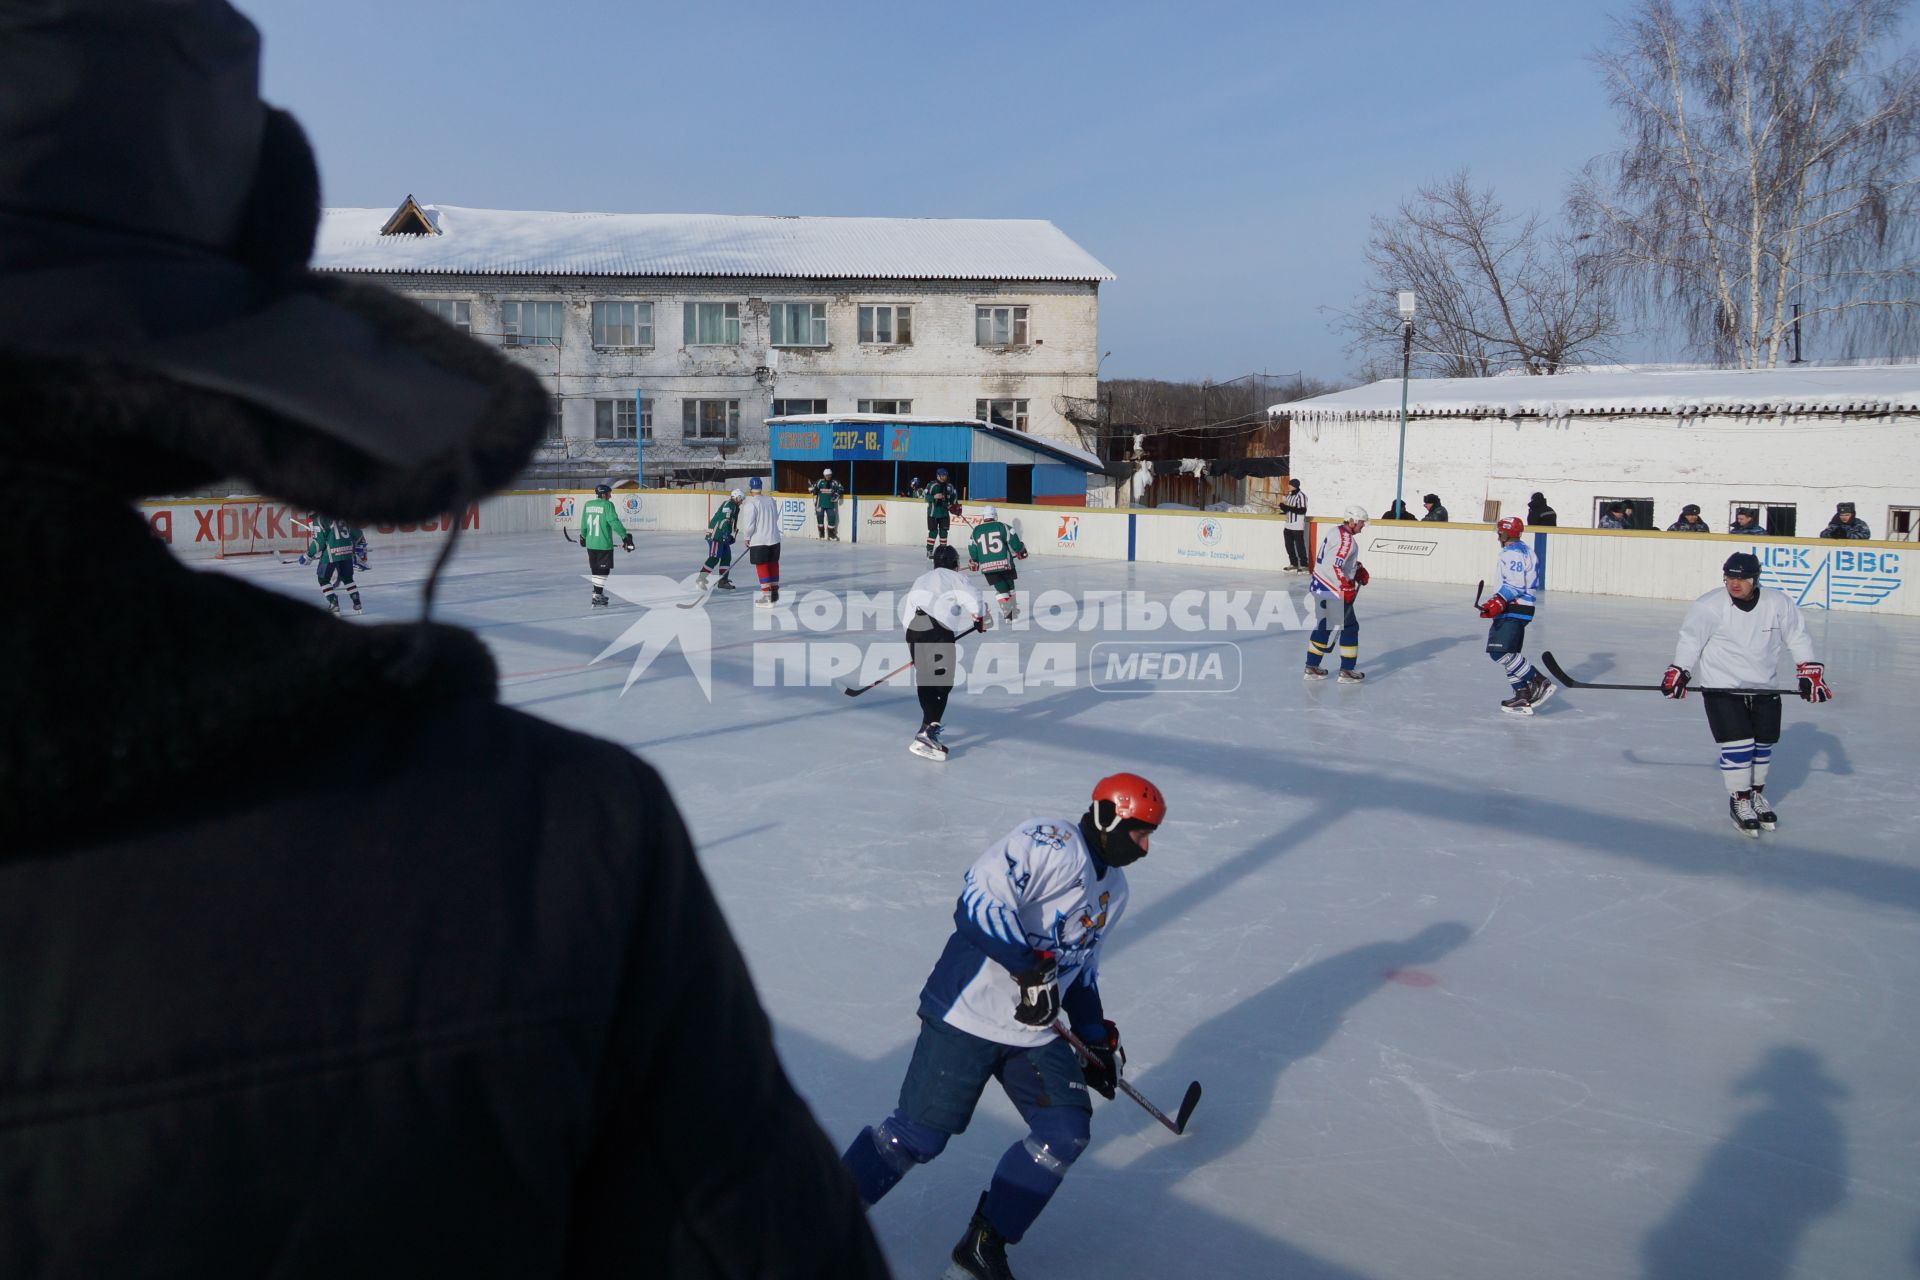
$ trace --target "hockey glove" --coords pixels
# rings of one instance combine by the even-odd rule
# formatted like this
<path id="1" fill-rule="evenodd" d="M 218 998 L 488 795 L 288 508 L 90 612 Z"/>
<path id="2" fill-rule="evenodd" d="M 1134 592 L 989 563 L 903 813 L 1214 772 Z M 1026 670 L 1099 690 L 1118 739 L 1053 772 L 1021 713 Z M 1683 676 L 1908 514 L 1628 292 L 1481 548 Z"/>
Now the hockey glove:
<path id="1" fill-rule="evenodd" d="M 622 544 L 624 552 L 632 552 L 634 549 L 634 540 L 631 533 L 624 535 Z"/>
<path id="2" fill-rule="evenodd" d="M 1479 616 L 1485 619 L 1493 619 L 1498 617 L 1507 610 L 1507 601 L 1505 597 L 1497 594 L 1483 601 L 1479 609 Z"/>
<path id="3" fill-rule="evenodd" d="M 966 567 L 968 572 L 975 572 L 979 570 L 979 564 L 971 560 L 970 559 Z"/>
<path id="4" fill-rule="evenodd" d="M 1015 558 L 1022 560 L 1028 558 L 1028 552 L 1025 550 L 1020 550 L 1015 552 Z"/>
<path id="5" fill-rule="evenodd" d="M 1817 704 L 1829 701 L 1834 696 L 1824 680 L 1824 668 L 1821 662 L 1804 662 L 1797 665 L 1796 673 L 1798 678 L 1800 696 L 1808 702 Z"/>
<path id="6" fill-rule="evenodd" d="M 1109 1100 L 1115 1099 L 1117 1082 L 1125 1063 L 1125 1055 L 1116 1024 L 1107 1019 L 1104 1023 L 1105 1038 L 1103 1043 L 1088 1037 L 1082 1037 L 1095 1061 L 1081 1063 L 1087 1085 Z"/>
<path id="7" fill-rule="evenodd" d="M 1349 580 L 1343 588 L 1341 594 L 1343 601 L 1348 604 L 1354 603 L 1357 597 L 1359 587 L 1356 581 Z"/>
<path id="8" fill-rule="evenodd" d="M 1676 665 L 1669 665 L 1663 677 L 1660 687 L 1663 695 L 1671 699 L 1684 699 L 1691 676 L 1690 672 Z"/>
<path id="9" fill-rule="evenodd" d="M 1355 582 L 1360 586 L 1364 587 L 1370 583 L 1370 575 L 1364 564 L 1357 566 L 1355 577 Z"/>
<path id="10" fill-rule="evenodd" d="M 975 615 L 975 629 L 981 632 L 988 630 L 992 623 L 992 618 L 991 613 L 984 615 Z"/>
<path id="11" fill-rule="evenodd" d="M 1015 1019 L 1024 1026 L 1047 1027 L 1054 1021 L 1059 1011 L 1057 987 L 1057 958 L 1052 951 L 1035 952 L 1032 967 L 1013 975 L 1020 991 L 1020 999 L 1015 1011 Z"/>
<path id="12" fill-rule="evenodd" d="M 962 508 L 960 503 L 957 502 L 950 505 L 950 514 L 953 518 L 957 519 L 962 516 Z"/>

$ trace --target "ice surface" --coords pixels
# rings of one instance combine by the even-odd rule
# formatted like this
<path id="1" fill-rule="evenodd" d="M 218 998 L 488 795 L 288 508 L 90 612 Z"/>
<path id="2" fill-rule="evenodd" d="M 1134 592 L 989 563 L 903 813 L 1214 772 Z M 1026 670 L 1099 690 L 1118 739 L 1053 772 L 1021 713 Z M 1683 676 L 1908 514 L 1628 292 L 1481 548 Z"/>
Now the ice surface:
<path id="1" fill-rule="evenodd" d="M 587 665 L 642 612 L 630 603 L 590 612 L 580 552 L 552 534 L 469 539 L 443 579 L 437 616 L 473 627 L 497 654 L 508 703 L 630 746 L 670 779 L 774 1021 L 789 1071 L 838 1145 L 890 1111 L 916 1030 L 915 994 L 945 937 L 962 869 L 991 841 L 1031 814 L 1076 815 L 1093 780 L 1119 768 L 1147 773 L 1172 805 L 1103 965 L 1103 990 L 1132 1052 L 1132 1082 L 1168 1110 L 1195 1077 L 1207 1091 L 1186 1137 L 1168 1135 L 1128 1101 L 1097 1102 L 1093 1143 L 1012 1261 L 1021 1276 L 1206 1277 L 1887 1277 L 1920 1272 L 1920 858 L 1915 855 L 1920 639 L 1912 619 L 1809 612 L 1838 700 L 1818 709 L 1790 700 L 1770 788 L 1782 826 L 1757 842 L 1732 829 L 1699 700 L 1673 705 L 1652 694 L 1564 691 L 1532 719 L 1509 718 L 1466 588 L 1374 584 L 1361 597 L 1363 687 L 1302 683 L 1300 632 L 1216 635 L 1242 644 L 1246 679 L 1236 694 L 1101 692 L 1085 686 L 955 696 L 944 767 L 907 754 L 918 711 L 905 684 L 850 700 L 831 688 L 753 688 L 755 643 L 822 636 L 754 631 L 750 588 L 711 606 L 712 703 L 676 652 L 657 659 L 622 697 L 633 651 Z M 872 1219 L 901 1277 L 937 1275 L 1002 1150 L 1024 1130 L 992 1085 L 971 1130 L 875 1208 Z M 1547 594 L 1528 642 L 1586 678 L 1656 680 L 1671 656 L 1681 603 Z M 1038 558 L 1023 565 L 1023 587 L 1140 590 L 1159 601 L 1193 588 L 1302 589 L 1299 577 Z M 806 542 L 786 547 L 786 592 L 904 589 L 926 563 L 915 550 Z M 384 549 L 364 579 L 369 622 L 410 616 L 430 553 Z M 694 537 L 646 534 L 619 572 L 685 577 L 704 552 Z M 220 570 L 314 599 L 310 570 L 244 561 Z M 1104 638 L 1032 630 L 988 637 L 1027 644 Z"/>

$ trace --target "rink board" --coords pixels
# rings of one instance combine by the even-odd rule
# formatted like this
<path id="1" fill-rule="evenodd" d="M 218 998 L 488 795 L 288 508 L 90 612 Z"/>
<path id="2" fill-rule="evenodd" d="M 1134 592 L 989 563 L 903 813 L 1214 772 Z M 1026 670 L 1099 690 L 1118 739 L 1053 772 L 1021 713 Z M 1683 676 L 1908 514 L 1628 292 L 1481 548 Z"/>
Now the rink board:
<path id="1" fill-rule="evenodd" d="M 1920 591 L 1911 584 L 1920 547 L 1904 543 L 1668 534 L 1651 531 L 1548 529 L 1527 531 L 1541 562 L 1543 588 L 1552 591 L 1691 600 L 1717 583 L 1724 560 L 1735 551 L 1752 551 L 1763 561 L 1763 580 L 1790 593 L 1804 607 L 1920 615 Z M 1076 509 L 996 503 L 1001 518 L 1017 529 L 1032 556 L 1114 560 L 1242 571 L 1275 571 L 1287 565 L 1279 517 L 1190 511 Z M 1489 525 L 1375 521 L 1361 533 L 1361 555 L 1373 580 L 1469 585 L 1494 575 L 1497 544 Z M 460 516 L 372 526 L 366 532 L 373 547 L 438 541 L 457 526 L 466 535 L 519 534 L 551 528 L 578 531 L 578 511 L 591 494 L 583 491 L 511 491 L 484 499 Z M 232 538 L 235 522 L 253 520 L 283 532 L 294 512 L 283 506 L 200 500 L 157 500 L 140 505 L 152 531 L 183 557 L 214 556 L 221 550 L 221 523 Z M 725 493 L 719 490 L 621 491 L 612 496 L 621 520 L 631 531 L 700 534 Z M 840 511 L 841 540 L 925 545 L 925 504 L 919 500 L 847 498 Z M 817 540 L 812 500 L 805 495 L 776 495 L 783 540 Z M 963 546 L 978 508 L 963 507 L 949 538 Z M 1313 522 L 1308 545 L 1314 547 L 1326 526 Z"/>

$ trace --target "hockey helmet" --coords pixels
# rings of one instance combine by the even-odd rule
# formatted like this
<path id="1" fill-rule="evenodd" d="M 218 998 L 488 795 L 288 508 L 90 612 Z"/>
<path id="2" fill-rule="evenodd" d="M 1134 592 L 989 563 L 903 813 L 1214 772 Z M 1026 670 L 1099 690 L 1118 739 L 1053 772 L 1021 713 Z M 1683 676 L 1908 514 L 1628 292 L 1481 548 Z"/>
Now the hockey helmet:
<path id="1" fill-rule="evenodd" d="M 987 504 L 980 508 L 980 519 L 985 520 L 993 520 L 997 519 L 997 510 L 993 505 Z"/>
<path id="2" fill-rule="evenodd" d="M 1369 517 L 1365 509 L 1357 505 L 1350 505 L 1343 513 L 1345 523 L 1365 525 L 1368 521 Z"/>
<path id="3" fill-rule="evenodd" d="M 937 467 L 935 473 L 936 478 L 945 478 L 949 475 L 947 468 L 943 467 Z"/>
<path id="4" fill-rule="evenodd" d="M 1723 578 L 1747 579 L 1757 581 L 1761 574 L 1761 565 L 1757 556 L 1749 552 L 1735 552 L 1723 564 Z"/>
<path id="5" fill-rule="evenodd" d="M 749 479 L 748 485 L 750 490 L 756 493 L 762 490 L 762 479 L 758 476 L 754 476 Z"/>
<path id="6" fill-rule="evenodd" d="M 932 560 L 935 568 L 942 569 L 957 570 L 959 566 L 958 553 L 951 545 L 941 545 L 935 548 Z"/>
<path id="7" fill-rule="evenodd" d="M 825 467 L 822 472 L 822 477 L 831 477 L 833 474 L 833 469 L 830 467 Z"/>
<path id="8" fill-rule="evenodd" d="M 1524 521 L 1518 516 L 1508 516 L 1497 521 L 1496 526 L 1499 538 L 1504 542 L 1518 539 L 1524 531 Z"/>
<path id="9" fill-rule="evenodd" d="M 1133 773 L 1119 773 L 1103 778 L 1094 785 L 1092 796 L 1097 826 L 1104 831 L 1112 831 L 1121 820 L 1132 820 L 1156 828 L 1164 819 L 1167 807 L 1163 794 L 1147 779 Z"/>
<path id="10" fill-rule="evenodd" d="M 609 484 L 603 482 L 596 485 L 594 489 L 594 493 L 597 498 L 609 498 L 612 490 Z"/>
<path id="11" fill-rule="evenodd" d="M 745 495 L 740 488 L 734 488 L 730 494 L 731 499 L 736 502 L 744 501 Z"/>

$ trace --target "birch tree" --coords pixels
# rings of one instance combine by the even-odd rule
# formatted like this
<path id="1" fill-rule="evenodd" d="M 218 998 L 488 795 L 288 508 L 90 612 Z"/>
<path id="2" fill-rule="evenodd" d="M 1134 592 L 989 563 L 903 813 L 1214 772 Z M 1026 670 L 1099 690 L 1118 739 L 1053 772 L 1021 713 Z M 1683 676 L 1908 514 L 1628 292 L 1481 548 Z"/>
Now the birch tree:
<path id="1" fill-rule="evenodd" d="M 1919 316 L 1914 296 L 1920 280 L 1920 219 L 1916 219 L 1916 148 L 1920 141 L 1920 78 L 1911 49 L 1898 46 L 1905 0 L 1701 0 L 1685 13 L 1669 0 L 1641 0 L 1641 8 L 1618 23 L 1614 45 L 1595 56 L 1626 134 L 1624 148 L 1591 164 L 1572 196 L 1576 217 L 1608 254 L 1624 303 L 1645 316 L 1676 325 L 1701 350 L 1738 367 L 1772 367 L 1789 355 L 1794 305 L 1801 305 L 1802 337 L 1818 337 L 1823 355 L 1911 354 Z"/>

